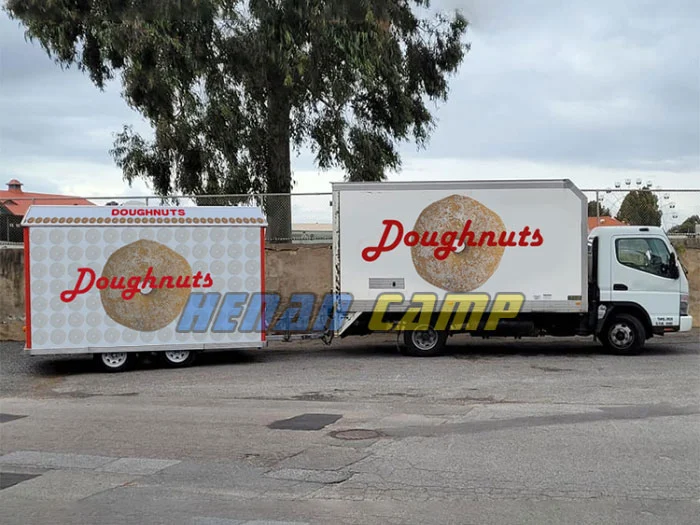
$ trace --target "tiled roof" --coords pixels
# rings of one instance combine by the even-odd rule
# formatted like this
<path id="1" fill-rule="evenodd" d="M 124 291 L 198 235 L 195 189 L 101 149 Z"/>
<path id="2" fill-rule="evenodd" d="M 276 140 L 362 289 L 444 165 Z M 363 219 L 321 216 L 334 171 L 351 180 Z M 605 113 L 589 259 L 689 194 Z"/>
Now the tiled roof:
<path id="1" fill-rule="evenodd" d="M 23 191 L 18 187 L 23 184 L 15 179 L 11 179 L 7 184 L 10 189 L 6 190 L 0 190 L 0 206 L 3 207 L 10 213 L 17 216 L 24 216 L 28 208 L 33 204 L 40 205 L 94 205 L 94 203 L 84 198 L 53 194 L 27 192 Z M 14 186 L 19 188 L 12 188 Z"/>
<path id="2" fill-rule="evenodd" d="M 613 217 L 607 216 L 602 216 L 600 217 L 588 217 L 588 230 L 591 231 L 594 227 L 611 226 L 625 226 L 626 224 L 620 221 Z"/>

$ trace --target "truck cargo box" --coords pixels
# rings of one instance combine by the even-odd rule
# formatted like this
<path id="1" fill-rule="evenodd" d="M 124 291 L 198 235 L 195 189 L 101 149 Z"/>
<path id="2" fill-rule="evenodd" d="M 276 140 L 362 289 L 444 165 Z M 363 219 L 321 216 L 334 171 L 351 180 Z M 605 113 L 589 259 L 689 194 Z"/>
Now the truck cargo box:
<path id="1" fill-rule="evenodd" d="M 389 308 L 398 311 L 408 307 L 414 293 L 435 293 L 439 303 L 446 293 L 486 293 L 492 298 L 499 293 L 520 293 L 524 295 L 523 312 L 587 312 L 587 198 L 568 180 L 542 180 L 538 181 L 498 181 L 333 183 L 334 261 L 334 287 L 337 293 L 347 293 L 353 296 L 352 312 L 371 311 L 381 293 L 402 293 L 406 300 Z"/>
<path id="2" fill-rule="evenodd" d="M 238 304 L 264 292 L 264 236 L 266 221 L 260 208 L 248 207 L 31 206 L 24 218 L 27 327 L 27 349 L 33 354 L 61 354 L 249 348 L 263 347 L 265 343 L 264 330 L 239 330 L 239 325 L 230 321 Z"/>

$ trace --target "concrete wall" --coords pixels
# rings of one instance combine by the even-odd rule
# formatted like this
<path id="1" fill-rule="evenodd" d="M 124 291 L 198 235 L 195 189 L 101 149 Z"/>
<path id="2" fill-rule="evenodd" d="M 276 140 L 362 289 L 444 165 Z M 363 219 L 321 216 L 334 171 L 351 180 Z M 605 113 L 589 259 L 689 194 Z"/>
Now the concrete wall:
<path id="1" fill-rule="evenodd" d="M 280 293 L 283 298 L 278 313 L 283 312 L 292 293 L 315 293 L 318 298 L 314 312 L 315 316 L 325 294 L 331 292 L 332 280 L 332 251 L 330 245 L 321 244 L 317 245 L 274 245 L 266 249 L 266 260 L 267 274 L 266 291 Z M 23 327 L 25 322 L 24 311 L 23 253 L 21 249 L 0 249 L 0 340 L 24 340 Z M 692 301 L 690 309 L 694 319 L 694 326 L 700 326 L 700 239 L 673 240 L 681 259 L 689 274 Z"/>
<path id="2" fill-rule="evenodd" d="M 700 238 L 686 239 L 672 241 L 682 263 L 688 273 L 687 277 L 689 281 L 691 301 L 690 308 L 690 313 L 693 317 L 693 326 L 700 326 Z"/>
<path id="3" fill-rule="evenodd" d="M 273 325 L 284 311 L 292 293 L 314 293 L 317 298 L 312 318 L 313 320 L 322 303 L 324 295 L 332 291 L 332 248 L 330 244 L 303 245 L 289 244 L 271 245 L 266 250 L 266 292 L 279 293 L 282 297 L 277 315 L 273 320 Z"/>
<path id="4" fill-rule="evenodd" d="M 24 302 L 23 249 L 5 248 L 0 247 L 0 340 L 14 340 L 19 341 L 24 340 L 23 326 L 25 321 Z"/>

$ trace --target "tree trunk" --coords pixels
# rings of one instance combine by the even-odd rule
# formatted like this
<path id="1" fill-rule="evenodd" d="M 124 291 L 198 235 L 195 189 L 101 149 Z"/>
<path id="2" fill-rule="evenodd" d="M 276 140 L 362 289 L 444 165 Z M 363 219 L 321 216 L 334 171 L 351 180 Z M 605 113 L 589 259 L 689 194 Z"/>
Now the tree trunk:
<path id="1" fill-rule="evenodd" d="M 267 173 L 267 193 L 284 193 L 289 194 L 291 190 L 290 121 L 290 113 L 291 109 L 288 95 L 284 86 L 279 85 L 270 89 L 268 103 L 268 117 L 267 128 L 268 132 Z M 266 198 L 265 209 L 268 221 L 267 242 L 291 242 L 292 225 L 291 208 L 291 199 L 289 195 L 283 196 L 271 196 Z"/>

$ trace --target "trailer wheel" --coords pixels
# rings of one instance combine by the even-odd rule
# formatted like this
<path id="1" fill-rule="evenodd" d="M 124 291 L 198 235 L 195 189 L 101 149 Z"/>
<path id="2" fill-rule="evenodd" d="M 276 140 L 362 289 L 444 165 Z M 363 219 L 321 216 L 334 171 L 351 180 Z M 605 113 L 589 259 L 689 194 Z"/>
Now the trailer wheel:
<path id="1" fill-rule="evenodd" d="M 423 329 L 404 331 L 404 341 L 405 345 L 401 350 L 401 354 L 416 357 L 432 357 L 441 354 L 446 343 L 447 335 L 445 331 L 436 331 L 433 327 L 427 326 Z"/>
<path id="2" fill-rule="evenodd" d="M 135 353 L 123 352 L 112 352 L 110 353 L 98 353 L 93 356 L 95 361 L 102 370 L 106 372 L 113 373 L 122 372 L 128 369 L 132 364 L 135 357 Z"/>
<path id="3" fill-rule="evenodd" d="M 646 336 L 645 330 L 642 324 L 635 316 L 628 314 L 619 314 L 612 319 L 607 325 L 601 340 L 605 348 L 615 353 L 625 355 L 634 355 L 639 353 L 644 344 Z"/>
<path id="4" fill-rule="evenodd" d="M 173 350 L 171 351 L 159 352 L 159 356 L 162 362 L 167 366 L 173 368 L 177 368 L 190 366 L 194 361 L 196 357 L 196 352 L 191 350 Z"/>

